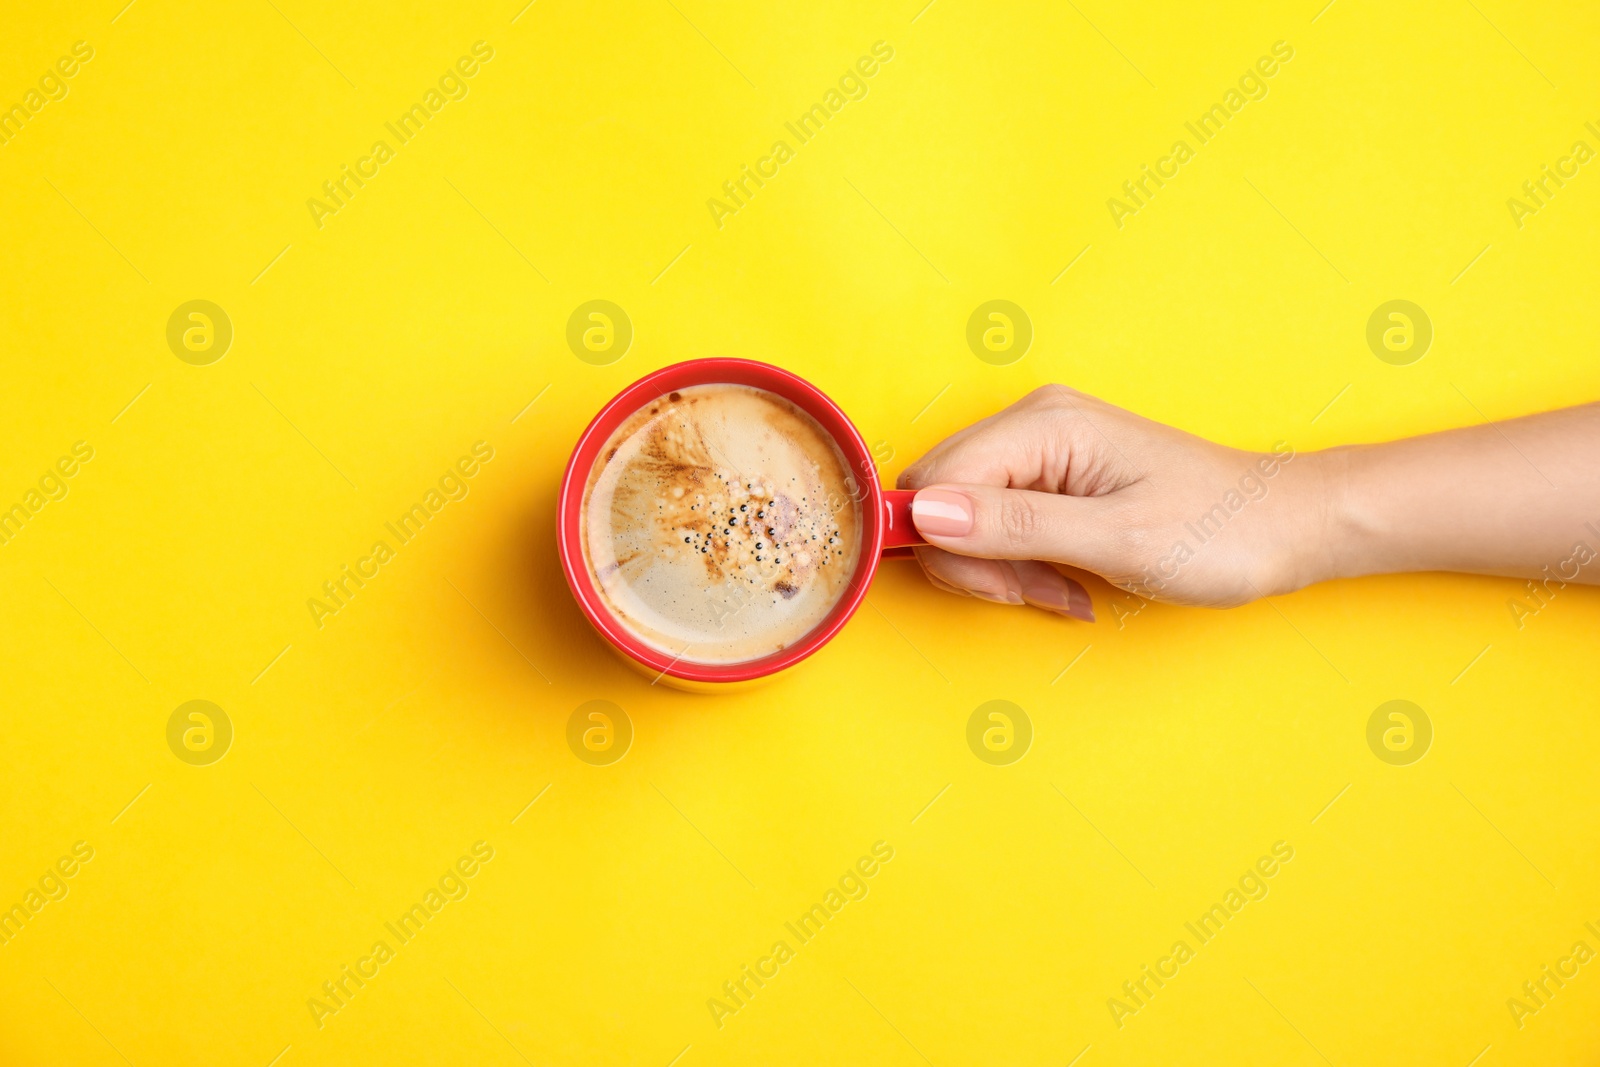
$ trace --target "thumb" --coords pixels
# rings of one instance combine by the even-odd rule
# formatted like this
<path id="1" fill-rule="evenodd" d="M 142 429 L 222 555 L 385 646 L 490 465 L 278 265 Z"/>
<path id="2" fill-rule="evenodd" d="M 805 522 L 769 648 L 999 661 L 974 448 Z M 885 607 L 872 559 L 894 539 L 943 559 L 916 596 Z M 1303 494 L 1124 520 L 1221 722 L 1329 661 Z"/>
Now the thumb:
<path id="1" fill-rule="evenodd" d="M 919 533 L 932 545 L 960 555 L 1009 560 L 1047 560 L 1102 573 L 1115 569 L 1120 551 L 1102 499 L 973 484 L 943 484 L 922 488 L 912 500 L 912 520 Z"/>

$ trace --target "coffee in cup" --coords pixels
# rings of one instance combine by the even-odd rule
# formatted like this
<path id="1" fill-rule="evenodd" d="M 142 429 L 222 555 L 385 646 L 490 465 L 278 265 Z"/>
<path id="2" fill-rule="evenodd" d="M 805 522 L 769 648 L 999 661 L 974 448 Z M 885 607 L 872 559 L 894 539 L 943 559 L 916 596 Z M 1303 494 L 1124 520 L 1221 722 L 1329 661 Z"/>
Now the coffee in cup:
<path id="1" fill-rule="evenodd" d="M 586 481 L 581 514 L 581 544 L 588 573 L 613 618 L 645 643 L 683 662 L 721 665 L 752 661 L 783 650 L 809 633 L 843 597 L 857 568 L 863 525 L 858 490 L 838 445 L 814 418 L 786 399 L 763 389 L 733 383 L 689 386 L 652 400 L 623 421 L 601 448 Z"/>

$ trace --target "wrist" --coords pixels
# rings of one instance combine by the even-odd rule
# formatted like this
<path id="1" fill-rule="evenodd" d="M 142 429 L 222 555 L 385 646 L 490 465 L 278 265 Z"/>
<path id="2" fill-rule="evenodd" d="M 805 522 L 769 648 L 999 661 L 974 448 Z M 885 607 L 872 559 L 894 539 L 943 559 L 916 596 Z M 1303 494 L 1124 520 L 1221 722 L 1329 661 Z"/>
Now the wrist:
<path id="1" fill-rule="evenodd" d="M 1354 536 L 1356 526 L 1352 488 L 1352 450 L 1337 448 L 1295 455 L 1293 462 L 1285 465 L 1287 506 L 1280 515 L 1284 528 L 1279 534 L 1284 556 L 1282 591 L 1287 592 L 1323 581 L 1361 573 L 1356 557 L 1359 538 Z"/>

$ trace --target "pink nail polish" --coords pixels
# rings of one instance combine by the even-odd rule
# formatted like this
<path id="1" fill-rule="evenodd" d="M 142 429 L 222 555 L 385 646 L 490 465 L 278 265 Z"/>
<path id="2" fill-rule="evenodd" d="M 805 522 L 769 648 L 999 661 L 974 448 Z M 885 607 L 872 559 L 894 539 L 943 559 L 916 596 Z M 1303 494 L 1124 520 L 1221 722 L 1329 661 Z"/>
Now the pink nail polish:
<path id="1" fill-rule="evenodd" d="M 912 519 L 917 528 L 924 536 L 947 537 L 963 537 L 970 533 L 974 524 L 974 512 L 972 502 L 966 494 L 957 491 L 938 489 L 925 489 L 918 493 L 912 503 Z"/>
<path id="2" fill-rule="evenodd" d="M 1027 602 L 1034 606 L 1067 617 L 1088 622 L 1096 621 L 1088 593 L 1073 583 L 1064 593 L 1056 587 L 1048 586 L 1032 589 L 1026 595 Z"/>

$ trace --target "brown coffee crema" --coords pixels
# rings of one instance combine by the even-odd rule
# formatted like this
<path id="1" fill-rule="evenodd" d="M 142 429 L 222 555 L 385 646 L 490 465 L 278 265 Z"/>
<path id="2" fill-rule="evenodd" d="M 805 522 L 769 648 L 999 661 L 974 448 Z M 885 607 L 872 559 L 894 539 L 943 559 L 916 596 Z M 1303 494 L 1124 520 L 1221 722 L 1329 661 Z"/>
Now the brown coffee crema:
<path id="1" fill-rule="evenodd" d="M 746 386 L 720 384 L 689 387 L 656 399 L 629 417 L 605 443 L 589 476 L 584 495 L 581 542 L 590 575 L 612 615 L 640 640 L 682 661 L 703 664 L 733 664 L 761 658 L 788 647 L 815 627 L 844 594 L 858 562 L 862 523 L 847 463 L 832 438 L 806 413 L 774 393 Z"/>

